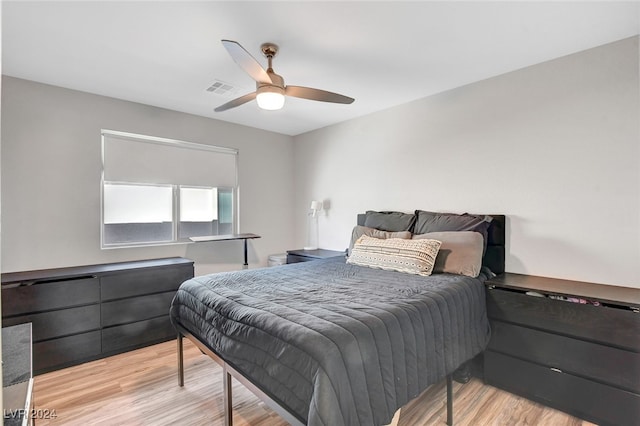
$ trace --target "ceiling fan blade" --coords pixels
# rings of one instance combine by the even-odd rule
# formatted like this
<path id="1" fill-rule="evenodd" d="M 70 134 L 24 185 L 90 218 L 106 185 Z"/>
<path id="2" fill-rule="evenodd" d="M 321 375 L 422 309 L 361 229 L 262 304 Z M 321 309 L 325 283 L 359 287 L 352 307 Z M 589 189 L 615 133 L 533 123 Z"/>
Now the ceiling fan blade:
<path id="1" fill-rule="evenodd" d="M 272 80 L 256 59 L 251 56 L 239 43 L 229 40 L 222 40 L 223 45 L 236 63 L 256 81 L 260 83 L 266 83 L 271 84 Z"/>
<path id="2" fill-rule="evenodd" d="M 220 112 L 239 106 L 252 100 L 256 98 L 256 92 L 252 92 L 235 99 L 228 102 L 214 109 L 215 112 Z"/>
<path id="3" fill-rule="evenodd" d="M 297 86 L 287 86 L 285 90 L 285 95 L 301 98 L 318 101 L 346 104 L 350 104 L 354 102 L 354 98 L 349 97 L 335 93 L 313 88 Z"/>

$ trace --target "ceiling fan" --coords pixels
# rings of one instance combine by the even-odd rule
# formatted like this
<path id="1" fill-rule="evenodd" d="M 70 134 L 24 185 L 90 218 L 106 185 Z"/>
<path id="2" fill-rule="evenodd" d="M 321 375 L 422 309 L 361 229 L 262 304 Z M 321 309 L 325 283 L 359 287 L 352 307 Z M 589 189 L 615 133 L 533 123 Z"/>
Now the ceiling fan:
<path id="1" fill-rule="evenodd" d="M 229 40 L 222 40 L 222 43 L 236 63 L 250 75 L 256 82 L 256 91 L 242 96 L 215 108 L 215 112 L 221 112 L 241 105 L 255 99 L 261 109 L 274 110 L 281 109 L 284 104 L 284 95 L 318 101 L 346 104 L 351 104 L 355 99 L 343 95 L 318 89 L 299 86 L 285 86 L 283 78 L 272 70 L 272 60 L 278 52 L 278 46 L 271 43 L 262 44 L 261 51 L 268 60 L 268 67 L 266 72 L 262 67 L 239 43 Z"/>

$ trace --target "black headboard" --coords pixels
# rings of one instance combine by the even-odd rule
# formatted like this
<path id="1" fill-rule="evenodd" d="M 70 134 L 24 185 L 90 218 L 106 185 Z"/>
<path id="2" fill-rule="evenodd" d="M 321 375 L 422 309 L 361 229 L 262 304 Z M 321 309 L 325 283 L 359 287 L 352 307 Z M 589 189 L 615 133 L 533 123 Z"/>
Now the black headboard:
<path id="1" fill-rule="evenodd" d="M 483 265 L 488 267 L 493 272 L 496 274 L 504 273 L 505 269 L 505 225 L 506 217 L 503 215 L 497 215 L 491 214 L 492 219 L 488 232 L 487 250 L 486 251 L 483 260 Z M 358 214 L 357 219 L 357 224 L 363 226 L 364 226 L 366 214 Z"/>
<path id="2" fill-rule="evenodd" d="M 496 274 L 501 274 L 505 272 L 505 225 L 506 217 L 503 215 L 487 215 L 493 217 L 491 224 L 488 230 L 488 241 L 487 248 L 483 260 L 483 265 L 488 267 L 493 272 Z"/>

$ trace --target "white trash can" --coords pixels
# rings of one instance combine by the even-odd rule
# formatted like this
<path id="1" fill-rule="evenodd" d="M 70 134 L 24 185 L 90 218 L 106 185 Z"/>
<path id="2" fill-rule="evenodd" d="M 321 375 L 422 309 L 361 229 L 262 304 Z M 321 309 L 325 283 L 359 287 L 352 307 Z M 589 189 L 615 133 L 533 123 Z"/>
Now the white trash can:
<path id="1" fill-rule="evenodd" d="M 286 264 L 287 256 L 286 252 L 281 254 L 277 254 L 269 255 L 268 258 L 268 267 L 282 265 Z"/>

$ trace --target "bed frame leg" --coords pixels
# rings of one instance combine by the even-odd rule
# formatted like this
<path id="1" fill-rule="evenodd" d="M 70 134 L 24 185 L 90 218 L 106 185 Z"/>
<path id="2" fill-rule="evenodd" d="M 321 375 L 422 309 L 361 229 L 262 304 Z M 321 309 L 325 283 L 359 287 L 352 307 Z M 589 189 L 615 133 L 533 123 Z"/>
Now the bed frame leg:
<path id="1" fill-rule="evenodd" d="M 453 415 L 452 380 L 452 374 L 446 376 L 447 396 L 447 425 L 453 426 Z"/>
<path id="2" fill-rule="evenodd" d="M 223 382 L 224 404 L 225 426 L 233 426 L 233 411 L 232 394 L 232 378 L 228 371 L 223 367 Z"/>
<path id="3" fill-rule="evenodd" d="M 184 374 L 183 351 L 183 337 L 181 333 L 178 333 L 177 338 L 177 346 L 178 368 L 178 383 L 180 387 L 184 387 Z"/>

